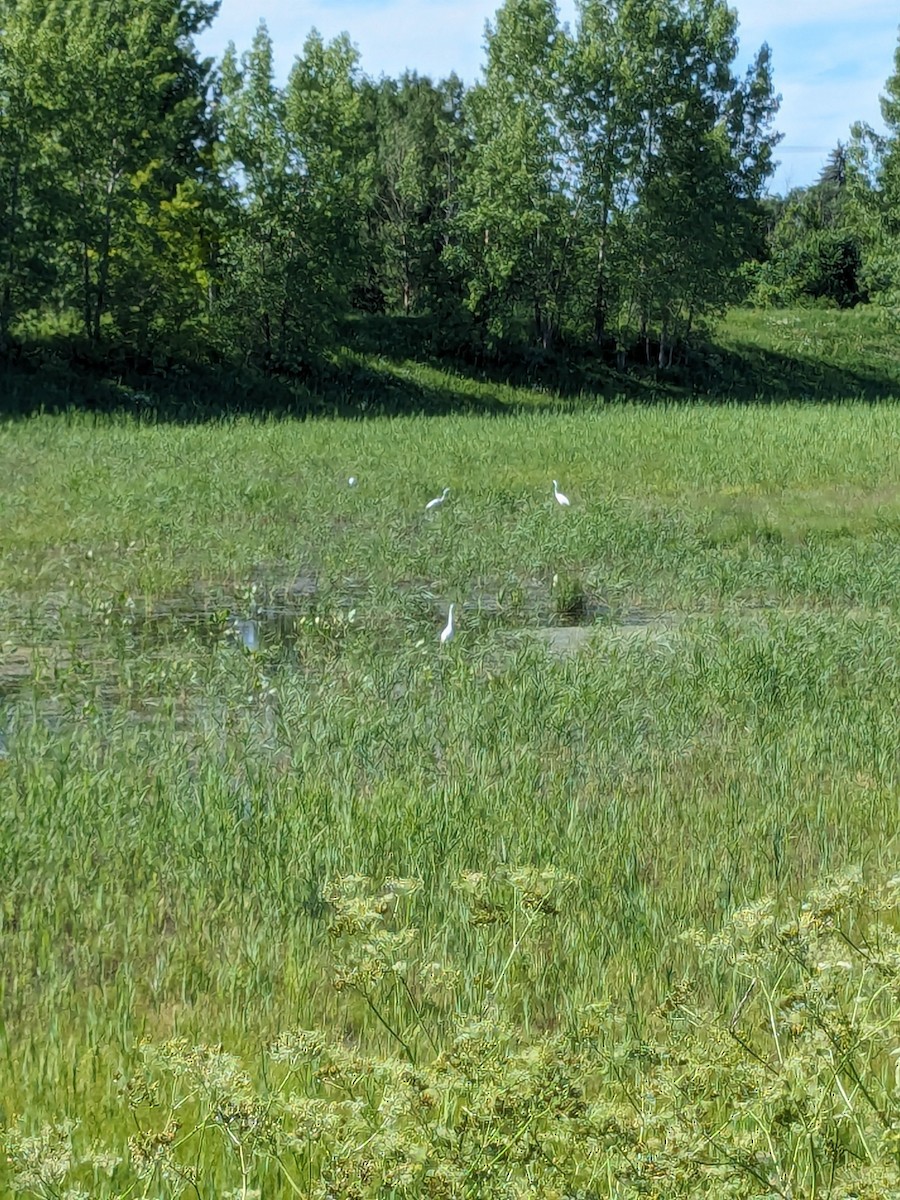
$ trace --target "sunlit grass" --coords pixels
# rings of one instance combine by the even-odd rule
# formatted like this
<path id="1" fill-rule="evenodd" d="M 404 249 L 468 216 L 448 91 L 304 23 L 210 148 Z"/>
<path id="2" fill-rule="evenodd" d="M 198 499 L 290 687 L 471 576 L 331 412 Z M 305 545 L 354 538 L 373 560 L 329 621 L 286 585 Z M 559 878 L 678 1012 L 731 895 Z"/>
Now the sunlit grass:
<path id="1" fill-rule="evenodd" d="M 887 871 L 896 859 L 900 682 L 900 408 L 848 406 L 605 408 L 592 412 L 308 422 L 239 420 L 200 427 L 41 417 L 0 426 L 0 475 L 6 481 L 0 543 L 0 1004 L 0 1123 L 77 1117 L 118 1144 L 129 1132 L 116 1074 L 133 1070 L 141 1038 L 216 1041 L 255 1064 L 263 1044 L 288 1027 L 320 1028 L 348 1045 L 398 1049 L 361 997 L 335 991 L 323 887 L 339 874 L 421 879 L 416 912 L 421 963 L 459 964 L 461 974 L 437 1024 L 483 1009 L 490 983 L 502 978 L 505 1013 L 528 1038 L 568 1025 L 594 1001 L 615 998 L 638 1024 L 684 975 L 697 973 L 696 949 L 679 938 L 686 927 L 717 928 L 733 908 L 770 892 L 784 902 L 847 863 Z M 459 876 L 502 864 L 553 867 L 570 880 L 559 916 L 519 955 L 507 927 L 473 926 Z M 593 626 L 590 638 L 568 657 L 550 653 L 536 632 L 572 619 Z M 390 993 L 383 1012 L 418 1049 L 428 1041 L 404 1000 Z M 260 622 L 260 649 L 246 652 L 231 628 L 235 616 Z M 450 601 L 458 604 L 455 640 L 438 646 Z M 710 1004 L 731 986 L 713 972 L 700 989 Z M 552 479 L 573 499 L 568 511 L 553 502 Z M 446 505 L 426 515 L 425 501 L 451 487 Z"/>
<path id="2" fill-rule="evenodd" d="M 896 407 L 724 408 L 697 407 L 669 409 L 606 408 L 577 415 L 536 414 L 506 418 L 411 418 L 342 424 L 238 421 L 218 426 L 160 427 L 40 418 L 0 430 L 0 470 L 9 482 L 5 498 L 3 594 L 17 605 L 97 604 L 124 594 L 158 600 L 193 586 L 244 586 L 261 573 L 271 577 L 315 571 L 323 587 L 351 578 L 386 592 L 403 581 L 420 580 L 461 598 L 480 579 L 524 578 L 565 568 L 587 572 L 594 588 L 691 606 L 756 590 L 853 602 L 892 603 L 890 571 L 900 503 L 897 474 L 900 421 Z M 423 519 L 424 503 L 447 485 L 452 499 L 431 519 Z M 574 502 L 570 512 L 557 511 L 550 486 L 555 476 Z M 797 543 L 797 552 L 785 559 L 782 541 Z M 351 472 L 360 478 L 356 488 L 345 486 Z"/>

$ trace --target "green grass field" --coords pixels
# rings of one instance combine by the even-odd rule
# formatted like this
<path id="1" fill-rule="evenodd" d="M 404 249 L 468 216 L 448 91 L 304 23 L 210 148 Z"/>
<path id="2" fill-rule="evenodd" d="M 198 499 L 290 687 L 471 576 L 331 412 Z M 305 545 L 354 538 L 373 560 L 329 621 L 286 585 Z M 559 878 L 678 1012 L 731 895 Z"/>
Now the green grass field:
<path id="1" fill-rule="evenodd" d="M 49 1196 L 590 1197 L 899 1196 L 894 1068 L 900 971 L 891 884 L 865 926 L 855 882 L 813 900 L 793 933 L 798 901 L 832 873 L 856 866 L 865 880 L 889 879 L 898 858 L 900 639 L 900 407 L 893 403 L 612 406 L 556 412 L 534 410 L 492 415 L 152 424 L 114 415 L 32 416 L 0 424 L 0 1015 L 0 1125 L 8 1128 L 0 1194 Z M 772 895 L 778 927 L 752 907 L 736 933 L 728 914 Z M 823 985 L 836 942 L 847 981 Z M 458 633 L 445 647 L 437 639 L 454 601 Z M 685 931 L 722 932 L 717 955 Z M 554 477 L 573 502 L 563 510 L 551 496 Z M 428 515 L 423 505 L 446 486 L 448 502 Z"/>

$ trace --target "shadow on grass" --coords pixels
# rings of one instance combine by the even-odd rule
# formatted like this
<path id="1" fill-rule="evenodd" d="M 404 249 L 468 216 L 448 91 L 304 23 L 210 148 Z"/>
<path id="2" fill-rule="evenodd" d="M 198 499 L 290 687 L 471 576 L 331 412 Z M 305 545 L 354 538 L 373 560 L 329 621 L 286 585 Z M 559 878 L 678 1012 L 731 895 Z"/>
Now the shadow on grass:
<path id="1" fill-rule="evenodd" d="M 360 316 L 346 321 L 343 330 L 346 343 L 362 354 L 424 363 L 433 368 L 481 383 L 542 390 L 564 401 L 590 402 L 594 398 L 635 403 L 672 403 L 696 401 L 734 403 L 836 402 L 854 400 L 874 402 L 900 398 L 900 361 L 875 364 L 842 361 L 850 347 L 836 341 L 829 359 L 787 353 L 737 335 L 695 344 L 682 360 L 663 370 L 647 364 L 643 354 L 635 355 L 621 371 L 596 351 L 512 352 L 501 362 L 442 353 L 435 347 L 440 339 L 427 319 Z M 883 335 L 888 350 L 888 334 Z"/>
<path id="2" fill-rule="evenodd" d="M 365 363 L 322 364 L 304 381 L 277 377 L 244 368 L 199 365 L 179 366 L 156 373 L 117 372 L 114 378 L 100 366 L 75 366 L 60 359 L 43 357 L 32 361 L 0 363 L 0 418 L 25 418 L 40 412 L 59 414 L 78 411 L 99 414 L 121 414 L 149 422 L 194 423 L 245 416 L 301 419 L 311 417 L 362 419 L 388 415 L 420 414 L 441 415 L 456 412 L 475 412 L 491 415 L 514 414 L 523 406 L 480 392 L 475 395 L 462 379 L 456 388 L 452 376 L 442 376 L 440 382 L 398 375 L 389 368 Z"/>
<path id="3" fill-rule="evenodd" d="M 874 402 L 900 398 L 900 363 L 839 362 L 841 346 L 835 343 L 833 361 L 793 355 L 732 336 L 727 345 L 712 343 L 692 349 L 685 360 L 664 371 L 633 362 L 620 371 L 591 353 L 519 354 L 498 363 L 450 356 L 435 350 L 434 324 L 405 318 L 355 317 L 344 324 L 345 351 L 309 370 L 305 379 L 276 376 L 232 365 L 169 364 L 165 369 L 136 369 L 110 363 L 77 361 L 61 347 L 20 347 L 16 358 L 0 362 L 0 418 L 25 418 L 37 412 L 119 414 L 150 422 L 194 423 L 239 416 L 365 418 L 392 415 L 444 415 L 452 412 L 510 415 L 537 408 L 587 409 L 599 403 L 830 403 L 855 400 Z"/>
<path id="4" fill-rule="evenodd" d="M 864 362 L 847 363 L 802 355 L 795 356 L 733 337 L 731 346 L 709 346 L 702 368 L 703 385 L 710 394 L 718 394 L 734 402 L 778 403 L 793 402 L 835 402 L 859 400 L 873 403 L 900 398 L 900 367 Z"/>

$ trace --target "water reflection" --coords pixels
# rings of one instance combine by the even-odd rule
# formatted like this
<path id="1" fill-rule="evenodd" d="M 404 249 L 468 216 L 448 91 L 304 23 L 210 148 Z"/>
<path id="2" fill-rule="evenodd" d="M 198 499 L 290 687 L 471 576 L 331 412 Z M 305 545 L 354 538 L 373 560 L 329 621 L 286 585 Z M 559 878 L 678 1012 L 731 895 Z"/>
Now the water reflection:
<path id="1" fill-rule="evenodd" d="M 253 705 L 269 707 L 268 689 L 279 674 L 305 670 L 315 659 L 315 643 L 331 656 L 346 644 L 370 652 L 376 630 L 378 653 L 403 652 L 431 633 L 435 641 L 447 612 L 447 588 L 423 577 L 398 580 L 391 589 L 377 589 L 359 578 L 342 578 L 326 586 L 310 570 L 267 583 L 259 582 L 240 590 L 199 587 L 141 605 L 127 599 L 104 605 L 100 614 L 85 611 L 80 621 L 69 607 L 67 626 L 49 619 L 42 628 L 23 618 L 0 659 L 0 702 L 17 707 L 30 696 L 38 700 L 46 714 L 105 712 L 124 701 L 140 720 L 152 720 L 175 704 L 175 721 L 190 723 L 198 717 L 182 690 L 177 704 L 167 692 L 170 665 L 175 674 L 188 656 L 203 660 L 220 649 L 227 655 L 246 653 L 255 668 L 265 663 L 265 675 L 254 683 Z M 468 646 L 502 635 L 538 636 L 553 652 L 566 653 L 587 645 L 601 628 L 605 636 L 669 634 L 676 617 L 610 604 L 575 580 L 564 595 L 549 577 L 478 577 L 456 598 L 458 618 Z M 10 754 L 10 721 L 4 722 L 0 706 L 0 758 Z"/>
<path id="2" fill-rule="evenodd" d="M 248 619 L 234 618 L 232 624 L 232 630 L 235 636 L 247 651 L 256 653 L 260 648 L 260 625 L 258 619 Z"/>

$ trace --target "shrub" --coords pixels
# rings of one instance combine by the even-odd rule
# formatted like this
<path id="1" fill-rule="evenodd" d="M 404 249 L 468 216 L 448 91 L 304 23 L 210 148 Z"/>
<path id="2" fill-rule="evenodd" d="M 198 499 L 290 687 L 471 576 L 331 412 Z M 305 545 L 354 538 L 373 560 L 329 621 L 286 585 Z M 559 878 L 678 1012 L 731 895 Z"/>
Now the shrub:
<path id="1" fill-rule="evenodd" d="M 475 1014 L 456 1013 L 462 973 L 451 964 L 424 959 L 408 912 L 420 887 L 417 880 L 344 877 L 327 886 L 335 988 L 377 1012 L 393 1047 L 378 1055 L 318 1031 L 289 1030 L 269 1044 L 260 1083 L 236 1057 L 217 1046 L 191 1046 L 182 1040 L 141 1047 L 139 1066 L 119 1089 L 133 1132 L 125 1144 L 104 1148 L 69 1119 L 33 1132 L 15 1124 L 4 1134 L 14 1193 L 35 1196 L 188 1195 L 354 1197 L 360 1200 L 393 1197 L 730 1197 L 848 1197 L 887 1200 L 900 1196 L 900 1111 L 897 1107 L 900 998 L 900 877 L 870 886 L 854 873 L 825 883 L 785 917 L 771 900 L 741 908 L 718 933 L 685 933 L 698 952 L 699 978 L 682 980 L 656 1009 L 638 1018 L 607 1002 L 587 1008 L 565 1026 L 530 1037 L 509 1018 L 510 983 L 516 958 L 540 951 L 544 930 L 566 904 L 570 880 L 551 869 L 505 868 L 462 875 L 456 888 L 477 927 L 509 943 L 505 966 L 484 985 L 484 1003 Z M 722 996 L 714 1007 L 697 1000 L 701 992 Z"/>

